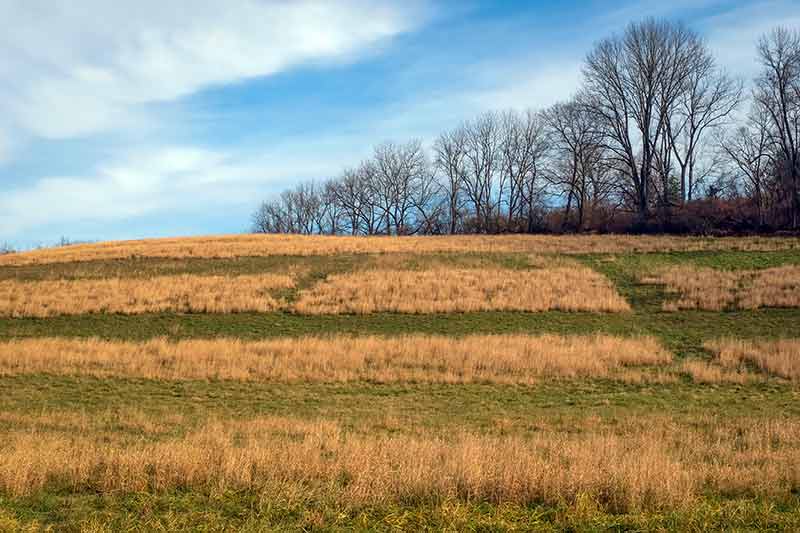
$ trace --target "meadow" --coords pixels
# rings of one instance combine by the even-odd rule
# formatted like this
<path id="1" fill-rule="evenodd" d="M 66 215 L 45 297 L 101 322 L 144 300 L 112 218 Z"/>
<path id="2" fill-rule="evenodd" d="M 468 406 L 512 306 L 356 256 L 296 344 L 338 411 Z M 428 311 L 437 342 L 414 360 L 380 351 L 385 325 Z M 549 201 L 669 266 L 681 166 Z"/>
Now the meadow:
<path id="1" fill-rule="evenodd" d="M 0 531 L 267 530 L 716 530 L 800 530 L 800 240 L 793 238 L 716 239 L 618 236 L 520 236 L 385 238 L 232 236 L 81 245 L 0 256 Z"/>

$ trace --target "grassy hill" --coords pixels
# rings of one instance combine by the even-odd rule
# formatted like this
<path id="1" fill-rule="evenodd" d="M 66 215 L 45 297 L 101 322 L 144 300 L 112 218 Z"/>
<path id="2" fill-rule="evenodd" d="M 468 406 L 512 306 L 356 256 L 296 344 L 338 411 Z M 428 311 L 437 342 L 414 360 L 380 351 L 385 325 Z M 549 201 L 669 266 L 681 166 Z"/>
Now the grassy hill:
<path id="1" fill-rule="evenodd" d="M 714 239 L 628 236 L 374 237 L 234 236 L 89 244 L 0 256 L 0 531 L 52 527 L 58 530 L 300 530 L 304 529 L 663 530 L 800 529 L 800 240 L 793 238 Z"/>

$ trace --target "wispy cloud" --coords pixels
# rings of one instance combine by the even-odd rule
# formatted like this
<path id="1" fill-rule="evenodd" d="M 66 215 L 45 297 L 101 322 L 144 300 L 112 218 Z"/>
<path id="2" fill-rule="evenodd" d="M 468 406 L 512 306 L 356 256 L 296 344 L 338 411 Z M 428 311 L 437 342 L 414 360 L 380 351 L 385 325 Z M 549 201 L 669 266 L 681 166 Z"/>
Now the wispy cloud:
<path id="1" fill-rule="evenodd" d="M 229 150 L 203 149 L 192 146 L 175 146 L 140 148 L 116 155 L 79 175 L 43 177 L 30 185 L 7 188 L 0 198 L 0 227 L 10 235 L 23 235 L 26 231 L 58 221 L 66 234 L 78 224 L 91 223 L 95 225 L 180 210 L 198 213 L 224 212 L 232 206 L 254 208 L 262 197 L 300 180 L 321 179 L 330 176 L 331 169 L 340 169 L 366 155 L 367 143 L 344 136 L 329 137 L 310 137 L 301 142 L 293 139 L 265 150 Z M 140 234 L 134 226 L 123 236 L 132 238 Z M 246 225 L 246 213 L 237 213 L 242 228 Z M 90 233 L 87 238 L 97 237 Z"/>
<path id="2" fill-rule="evenodd" d="M 756 45 L 759 38 L 777 26 L 800 27 L 800 3 L 793 0 L 768 0 L 737 7 L 707 18 L 702 21 L 702 27 L 710 45 L 721 66 L 730 72 L 749 80 L 756 75 L 759 68 L 757 61 Z"/>
<path id="3" fill-rule="evenodd" d="M 173 100 L 209 86 L 273 74 L 300 64 L 343 59 L 368 51 L 371 47 L 418 24 L 424 14 L 413 2 L 401 5 L 352 0 L 303 0 L 281 1 L 233 0 L 225 2 L 178 0 L 140 0 L 136 2 L 34 0 L 23 2 L 4 2 L 0 8 L 0 17 L 4 22 L 4 32 L 0 38 L 3 84 L 0 94 L 0 111 L 19 127 L 39 136 L 55 138 L 78 136 L 153 120 L 144 111 L 143 104 Z"/>
<path id="4" fill-rule="evenodd" d="M 252 201 L 258 190 L 290 175 L 306 178 L 313 172 L 313 159 L 287 158 L 291 146 L 282 155 L 194 145 L 190 137 L 174 145 L 192 119 L 181 112 L 180 100 L 197 92 L 308 66 L 330 68 L 378 53 L 391 38 L 422 25 L 434 13 L 425 0 L 377 3 L 366 0 L 172 0 L 104 1 L 33 0 L 0 3 L 0 18 L 5 24 L 0 39 L 0 164 L 9 162 L 14 146 L 34 160 L 44 138 L 53 152 L 68 150 L 79 142 L 88 156 L 82 170 L 65 175 L 57 161 L 33 163 L 35 175 L 14 167 L 14 176 L 0 176 L 4 182 L 0 203 L 0 238 L 23 238 L 36 233 L 36 228 L 134 219 L 160 211 L 215 208 Z"/>

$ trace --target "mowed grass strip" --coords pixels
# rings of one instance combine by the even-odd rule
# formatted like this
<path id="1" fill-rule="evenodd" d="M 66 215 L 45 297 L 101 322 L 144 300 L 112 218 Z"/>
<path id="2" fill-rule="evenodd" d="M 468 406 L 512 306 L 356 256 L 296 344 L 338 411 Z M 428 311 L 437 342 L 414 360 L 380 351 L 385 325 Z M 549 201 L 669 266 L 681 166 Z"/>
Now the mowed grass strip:
<path id="1" fill-rule="evenodd" d="M 335 422 L 266 417 L 240 421 L 209 421 L 181 436 L 150 441 L 141 439 L 127 443 L 109 442 L 100 435 L 63 433 L 45 430 L 9 431 L 0 442 L 0 491 L 16 497 L 45 490 L 89 491 L 101 494 L 154 493 L 183 489 L 215 494 L 244 490 L 264 494 L 311 494 L 340 505 L 365 505 L 390 502 L 412 504 L 460 501 L 502 504 L 574 504 L 582 498 L 609 512 L 686 509 L 708 495 L 767 497 L 787 501 L 800 482 L 800 424 L 795 420 L 751 420 L 744 424 L 721 418 L 709 429 L 699 429 L 664 416 L 623 422 L 615 428 L 586 427 L 581 431 L 544 427 L 530 436 L 507 435 L 495 436 L 465 431 L 443 436 L 436 434 L 370 434 L 349 432 Z"/>
<path id="2" fill-rule="evenodd" d="M 179 312 L 222 313 L 252 311 L 266 312 L 278 309 L 281 303 L 271 295 L 270 291 L 294 287 L 294 276 L 281 274 L 263 274 L 231 277 L 221 276 L 162 276 L 149 279 L 124 279 L 60 280 L 21 282 L 9 280 L 0 281 L 0 315 L 8 317 L 45 317 L 99 313 L 136 314 L 158 312 Z"/>
<path id="3" fill-rule="evenodd" d="M 800 308 L 800 266 L 788 265 L 779 267 L 750 271 L 726 271 L 708 268 L 696 268 L 684 266 L 672 267 L 642 279 L 643 283 L 664 285 L 667 293 L 678 295 L 678 299 L 664 302 L 663 309 L 669 311 L 692 309 L 719 311 L 735 308 L 746 310 L 753 310 L 767 307 Z"/>
<path id="4" fill-rule="evenodd" d="M 0 375 L 11 375 L 44 373 L 60 375 L 84 375 L 100 377 L 130 377 L 171 380 L 219 379 L 226 380 L 292 382 L 337 382 L 358 381 L 385 382 L 531 384 L 544 377 L 581 378 L 611 378 L 640 381 L 645 377 L 633 371 L 642 367 L 669 364 L 673 356 L 651 337 L 627 338 L 602 335 L 576 336 L 478 335 L 459 338 L 420 335 L 391 337 L 357 337 L 343 336 L 288 338 L 250 342 L 234 339 L 168 341 L 159 339 L 139 343 L 51 338 L 16 340 L 0 344 Z"/>
<path id="5" fill-rule="evenodd" d="M 300 293 L 292 308 L 297 312 L 307 314 L 366 314 L 379 312 L 424 313 L 473 312 L 480 311 L 513 311 L 538 312 L 554 310 L 567 311 L 622 312 L 631 310 L 629 304 L 618 294 L 610 281 L 602 275 L 584 266 L 563 266 L 530 270 L 437 268 L 423 271 L 379 270 L 332 275 L 322 282 Z"/>
<path id="6" fill-rule="evenodd" d="M 397 237 L 377 236 L 368 237 L 275 235 L 230 235 L 218 236 L 121 241 L 75 245 L 0 256 L 0 265 L 24 265 L 139 258 L 223 258 L 286 255 L 306 256 L 347 254 L 426 253 L 497 253 L 502 252 L 582 254 L 603 253 L 725 250 L 759 251 L 800 249 L 800 239 L 755 237 L 713 238 L 662 236 L 596 235 L 549 236 L 543 235 L 481 235 Z"/>

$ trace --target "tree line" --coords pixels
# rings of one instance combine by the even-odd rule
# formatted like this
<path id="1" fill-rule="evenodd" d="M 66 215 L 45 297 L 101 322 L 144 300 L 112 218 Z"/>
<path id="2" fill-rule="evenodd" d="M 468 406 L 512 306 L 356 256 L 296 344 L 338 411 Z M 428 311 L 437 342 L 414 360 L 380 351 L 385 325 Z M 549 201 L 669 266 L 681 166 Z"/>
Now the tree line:
<path id="1" fill-rule="evenodd" d="M 702 37 L 682 24 L 657 19 L 630 24 L 625 31 L 597 43 L 584 60 L 582 86 L 571 99 L 540 111 L 490 111 L 441 134 L 428 149 L 418 139 L 402 143 L 385 142 L 375 147 L 371 158 L 329 180 L 304 182 L 263 203 L 253 215 L 253 231 L 269 233 L 393 235 L 563 231 L 621 231 L 730 232 L 798 230 L 800 217 L 800 30 L 779 27 L 761 37 L 757 45 L 759 73 L 747 92 L 742 81 L 721 69 Z"/>

